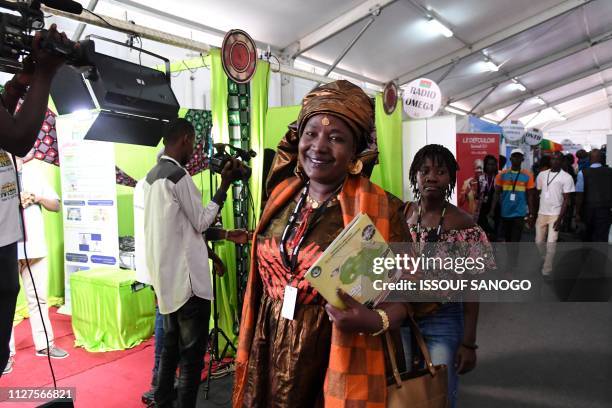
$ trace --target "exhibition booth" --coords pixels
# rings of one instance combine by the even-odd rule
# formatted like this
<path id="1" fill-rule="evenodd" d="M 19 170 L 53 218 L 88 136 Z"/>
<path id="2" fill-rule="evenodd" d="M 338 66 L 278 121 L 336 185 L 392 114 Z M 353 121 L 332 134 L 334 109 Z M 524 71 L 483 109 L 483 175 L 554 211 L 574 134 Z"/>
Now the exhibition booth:
<path id="1" fill-rule="evenodd" d="M 139 236 L 144 232 L 142 200 L 136 186 L 156 164 L 163 149 L 162 132 L 171 117 L 185 118 L 193 125 L 196 135 L 194 153 L 185 167 L 200 192 L 204 206 L 211 201 L 221 179 L 218 171 L 211 170 L 211 159 L 224 152 L 239 158 L 253 170 L 248 181 L 235 182 L 220 213 L 222 229 L 254 231 L 266 200 L 265 182 L 278 144 L 298 116 L 302 97 L 319 84 L 341 78 L 354 82 L 370 96 L 375 112 L 375 143 L 370 147 L 379 153 L 370 181 L 405 202 L 416 200 L 408 175 L 416 152 L 431 143 L 447 147 L 459 164 L 456 183 L 448 201 L 472 215 L 477 211 L 472 189 L 482 172 L 485 156 L 509 158 L 519 148 L 524 154 L 523 169 L 537 173 L 543 157 L 559 152 L 573 156 L 571 166 L 578 167 L 577 151 L 604 148 L 612 142 L 612 111 L 607 105 L 561 121 L 522 120 L 535 108 L 518 108 L 531 99 L 498 98 L 483 110 L 477 107 L 491 94 L 469 107 L 455 103 L 463 98 L 451 98 L 451 90 L 442 86 L 446 78 L 441 65 L 400 84 L 399 77 L 374 84 L 357 75 L 322 70 L 317 64 L 308 65 L 307 59 L 288 65 L 286 55 L 276 56 L 242 30 L 231 30 L 223 41 L 187 38 L 186 32 L 176 33 L 182 19 L 156 29 L 155 13 L 143 5 L 143 26 L 119 18 L 87 16 L 77 20 L 65 12 L 56 12 L 52 21 L 67 24 L 77 33 L 77 24 L 87 24 L 96 43 L 96 52 L 125 62 L 138 82 L 138 67 L 158 72 L 176 112 L 163 119 L 152 109 L 149 116 L 134 112 L 139 101 L 157 97 L 143 94 L 140 82 L 129 94 L 111 109 L 96 101 L 92 105 L 75 103 L 76 93 L 96 94 L 95 80 L 77 74 L 83 89 L 66 91 L 68 82 L 54 83 L 45 119 L 32 153 L 24 164 L 60 196 L 60 212 L 43 211 L 44 237 L 47 246 L 48 272 L 46 295 L 57 340 L 74 358 L 74 362 L 58 371 L 63 385 L 74 375 L 81 386 L 97 378 L 112 382 L 113 375 L 96 367 L 109 363 L 126 373 L 138 371 L 139 380 L 122 373 L 114 390 L 119 394 L 124 386 L 131 400 L 138 401 L 147 384 L 152 361 L 157 299 L 151 286 L 139 280 L 136 260 Z M 223 371 L 237 352 L 240 319 L 251 253 L 249 245 L 222 240 L 214 241 L 211 248 L 226 268 L 223 276 L 210 275 L 215 283 L 215 300 L 210 325 L 223 331 L 206 361 L 216 370 Z M 39 361 L 20 357 L 12 376 L 3 377 L 0 385 L 14 387 L 23 385 L 50 386 L 50 379 Z M 16 347 L 18 351 L 34 348 L 26 327 L 29 311 L 23 288 L 18 297 L 15 319 Z M 167 60 L 162 64 L 143 49 L 154 43 Z M 82 392 L 85 400 L 96 406 L 94 390 Z M 113 395 L 109 406 L 116 406 L 129 397 Z M 245 49 L 233 52 L 225 41 L 234 41 Z M 492 70 L 482 83 L 501 81 Z M 451 69 L 468 57 L 483 59 L 468 53 L 452 63 Z M 0 84 L 10 80 L 10 75 L 0 72 Z M 109 41 L 94 38 L 102 31 Z M 253 74 L 242 77 L 247 65 Z M 608 165 L 612 165 L 612 155 L 607 155 Z M 503 80 L 516 81 L 514 74 Z M 102 78 L 108 83 L 121 80 Z M 498 170 L 510 168 L 509 162 Z M 210 378 L 211 370 L 202 375 Z"/>

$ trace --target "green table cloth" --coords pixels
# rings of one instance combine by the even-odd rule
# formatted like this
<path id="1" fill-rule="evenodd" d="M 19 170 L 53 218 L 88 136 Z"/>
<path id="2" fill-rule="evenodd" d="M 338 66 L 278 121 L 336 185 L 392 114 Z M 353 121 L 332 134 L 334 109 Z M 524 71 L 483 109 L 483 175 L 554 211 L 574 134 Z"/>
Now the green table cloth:
<path id="1" fill-rule="evenodd" d="M 135 271 L 109 268 L 74 272 L 70 277 L 72 313 L 72 325 L 75 338 L 75 346 L 80 346 L 91 352 L 99 352 L 128 349 L 151 337 L 154 329 L 155 311 L 155 299 L 153 290 L 148 287 L 136 292 L 132 292 L 131 285 L 135 279 Z"/>

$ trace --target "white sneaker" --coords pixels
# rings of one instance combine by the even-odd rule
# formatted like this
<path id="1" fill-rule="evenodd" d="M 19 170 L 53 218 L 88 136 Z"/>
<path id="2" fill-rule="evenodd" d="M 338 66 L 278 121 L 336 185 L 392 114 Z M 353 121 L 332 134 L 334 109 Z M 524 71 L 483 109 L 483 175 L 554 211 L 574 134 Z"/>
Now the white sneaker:
<path id="1" fill-rule="evenodd" d="M 68 352 L 56 346 L 52 346 L 49 353 L 47 348 L 37 351 L 35 355 L 45 357 L 46 357 L 48 353 L 50 357 L 54 359 L 61 359 L 65 358 L 69 356 Z"/>
<path id="2" fill-rule="evenodd" d="M 11 372 L 12 372 L 14 364 L 14 357 L 12 356 L 10 356 L 8 360 L 5 369 L 4 367 L 3 375 L 8 374 Z"/>

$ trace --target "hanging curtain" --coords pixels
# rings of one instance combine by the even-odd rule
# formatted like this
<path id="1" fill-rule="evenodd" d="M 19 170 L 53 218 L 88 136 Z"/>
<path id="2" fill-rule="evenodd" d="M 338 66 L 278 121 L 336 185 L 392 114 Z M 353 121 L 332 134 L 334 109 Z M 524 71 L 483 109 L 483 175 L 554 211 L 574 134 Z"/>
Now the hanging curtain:
<path id="1" fill-rule="evenodd" d="M 236 340 L 238 328 L 237 324 L 240 311 L 237 310 L 236 252 L 234 244 L 229 242 L 222 242 L 215 245 L 215 251 L 222 260 L 226 268 L 226 274 L 217 280 L 217 302 L 219 317 L 219 325 L 232 342 Z M 228 102 L 228 79 L 223 69 L 219 50 L 215 49 L 209 54 L 212 82 L 211 96 L 213 135 L 214 142 L 229 143 Z M 234 229 L 232 201 L 232 192 L 230 187 L 226 202 L 222 210 L 223 228 L 228 229 Z M 224 341 L 220 337 L 219 344 L 220 349 L 224 347 Z"/>
<path id="2" fill-rule="evenodd" d="M 287 126 L 296 120 L 300 112 L 301 106 L 297 105 L 296 106 L 274 107 L 268 109 L 266 123 L 266 127 L 264 145 L 265 148 L 276 150 L 278 144 L 287 131 Z"/>
<path id="3" fill-rule="evenodd" d="M 384 110 L 383 103 L 382 94 L 377 94 L 375 102 L 375 119 L 377 135 L 377 143 L 379 152 L 378 165 L 374 168 L 371 180 L 400 199 L 402 198 L 403 191 L 402 144 L 402 109 L 400 100 L 392 115 L 387 115 Z"/>
<path id="4" fill-rule="evenodd" d="M 250 115 L 251 127 L 251 149 L 257 153 L 257 156 L 251 160 L 252 170 L 252 174 L 250 182 L 250 187 L 254 203 L 254 213 L 250 213 L 250 218 L 254 218 L 254 226 L 259 220 L 262 193 L 264 154 L 266 130 L 266 119 L 268 111 L 268 91 L 270 67 L 268 62 L 258 61 L 257 69 L 255 74 L 250 83 L 251 107 Z"/>

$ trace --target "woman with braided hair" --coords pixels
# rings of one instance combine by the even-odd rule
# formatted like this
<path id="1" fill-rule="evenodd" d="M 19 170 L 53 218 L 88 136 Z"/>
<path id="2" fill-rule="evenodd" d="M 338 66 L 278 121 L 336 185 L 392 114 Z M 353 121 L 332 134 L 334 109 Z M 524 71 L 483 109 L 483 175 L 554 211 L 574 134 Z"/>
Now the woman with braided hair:
<path id="1" fill-rule="evenodd" d="M 475 224 L 473 217 L 449 202 L 456 183 L 456 175 L 459 168 L 455 156 L 445 147 L 434 143 L 424 147 L 417 152 L 410 167 L 409 178 L 416 202 L 406 203 L 405 213 L 410 232 L 410 239 L 416 243 L 438 243 L 433 246 L 435 253 L 427 255 L 444 259 L 448 257 L 478 258 L 483 256 L 489 259 L 490 246 L 486 235 L 482 228 Z M 416 319 L 426 341 L 433 363 L 447 365 L 449 376 L 448 388 L 451 407 L 456 405 L 458 374 L 463 374 L 472 370 L 476 364 L 476 332 L 479 306 L 477 302 L 462 303 L 460 299 L 453 298 L 440 304 L 439 309 L 432 314 Z M 402 335 L 406 355 L 411 349 L 411 336 L 409 327 L 402 327 Z"/>

